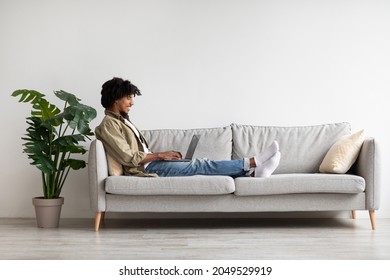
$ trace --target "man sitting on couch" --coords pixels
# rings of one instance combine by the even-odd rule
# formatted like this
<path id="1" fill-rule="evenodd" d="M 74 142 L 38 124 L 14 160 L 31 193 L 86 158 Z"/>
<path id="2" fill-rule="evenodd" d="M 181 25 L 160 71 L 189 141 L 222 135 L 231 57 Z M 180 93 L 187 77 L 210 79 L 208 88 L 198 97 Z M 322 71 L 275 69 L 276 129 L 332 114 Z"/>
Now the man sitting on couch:
<path id="1" fill-rule="evenodd" d="M 260 177 L 269 177 L 278 166 L 280 159 L 280 153 L 278 143 L 275 141 L 265 150 L 260 154 L 250 158 L 246 158 L 239 160 L 223 160 L 217 161 L 201 159 L 197 159 L 187 162 L 180 161 L 176 162 L 171 160 L 183 158 L 181 153 L 176 151 L 154 152 L 151 151 L 146 140 L 142 134 L 131 122 L 128 115 L 131 107 L 135 104 L 134 99 L 136 95 L 141 95 L 139 89 L 129 81 L 118 78 L 113 78 L 103 84 L 101 92 L 101 103 L 105 110 L 105 117 L 95 131 L 97 138 L 102 141 L 105 148 L 108 154 L 122 164 L 125 175 L 144 176 L 148 177 L 153 176 L 160 176 L 164 177 L 175 176 L 212 175 L 225 175 L 233 177 L 247 176 Z"/>

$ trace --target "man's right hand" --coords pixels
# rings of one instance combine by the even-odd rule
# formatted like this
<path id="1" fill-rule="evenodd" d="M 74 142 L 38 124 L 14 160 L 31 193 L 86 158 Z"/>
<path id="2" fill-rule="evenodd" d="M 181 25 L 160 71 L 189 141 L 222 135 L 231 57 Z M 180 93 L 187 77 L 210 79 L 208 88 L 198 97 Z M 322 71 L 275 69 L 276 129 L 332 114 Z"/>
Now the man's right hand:
<path id="1" fill-rule="evenodd" d="M 182 159 L 182 156 L 180 152 L 176 151 L 166 151 L 168 152 L 158 153 L 161 160 L 177 160 Z"/>
<path id="2" fill-rule="evenodd" d="M 176 151 L 167 151 L 165 152 L 155 153 L 147 154 L 145 158 L 139 163 L 143 164 L 154 161 L 159 160 L 178 160 L 182 159 L 182 156 L 180 152 Z"/>

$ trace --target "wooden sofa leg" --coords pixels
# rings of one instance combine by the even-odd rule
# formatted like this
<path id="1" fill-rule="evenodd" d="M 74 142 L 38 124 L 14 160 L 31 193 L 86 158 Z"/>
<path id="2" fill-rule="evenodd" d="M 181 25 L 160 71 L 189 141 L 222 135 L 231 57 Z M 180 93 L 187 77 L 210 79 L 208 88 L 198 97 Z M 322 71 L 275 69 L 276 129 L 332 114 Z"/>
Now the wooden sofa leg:
<path id="1" fill-rule="evenodd" d="M 376 228 L 376 223 L 375 214 L 375 210 L 369 210 L 369 214 L 372 228 L 372 230 L 375 230 Z"/>
<path id="2" fill-rule="evenodd" d="M 352 219 L 356 219 L 356 210 L 352 210 Z"/>
<path id="3" fill-rule="evenodd" d="M 95 230 L 96 232 L 99 231 L 100 223 L 104 218 L 104 212 L 96 212 L 95 219 Z"/>

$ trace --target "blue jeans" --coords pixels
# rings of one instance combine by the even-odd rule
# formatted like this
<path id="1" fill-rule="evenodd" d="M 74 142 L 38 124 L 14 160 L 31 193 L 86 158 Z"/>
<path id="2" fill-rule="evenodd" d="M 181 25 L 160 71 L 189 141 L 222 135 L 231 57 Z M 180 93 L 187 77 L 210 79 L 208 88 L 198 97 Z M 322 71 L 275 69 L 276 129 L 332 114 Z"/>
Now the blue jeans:
<path id="1" fill-rule="evenodd" d="M 249 163 L 249 159 L 246 158 L 241 160 L 229 160 L 215 161 L 204 159 L 195 159 L 189 162 L 158 161 L 152 161 L 146 168 L 147 173 L 155 173 L 162 177 L 184 176 L 203 175 L 224 175 L 233 177 L 233 178 L 247 175 L 250 169 Z"/>

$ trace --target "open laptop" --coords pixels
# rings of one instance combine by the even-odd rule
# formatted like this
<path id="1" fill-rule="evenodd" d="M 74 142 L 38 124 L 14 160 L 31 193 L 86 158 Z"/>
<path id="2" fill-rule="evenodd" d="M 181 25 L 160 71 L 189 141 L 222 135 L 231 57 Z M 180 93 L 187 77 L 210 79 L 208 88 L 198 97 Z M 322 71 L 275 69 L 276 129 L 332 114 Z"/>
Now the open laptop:
<path id="1" fill-rule="evenodd" d="M 176 159 L 166 160 L 164 161 L 181 162 L 187 162 L 192 160 L 193 156 L 199 141 L 200 137 L 200 135 L 196 134 L 194 134 L 191 140 L 185 156 L 183 159 Z"/>

